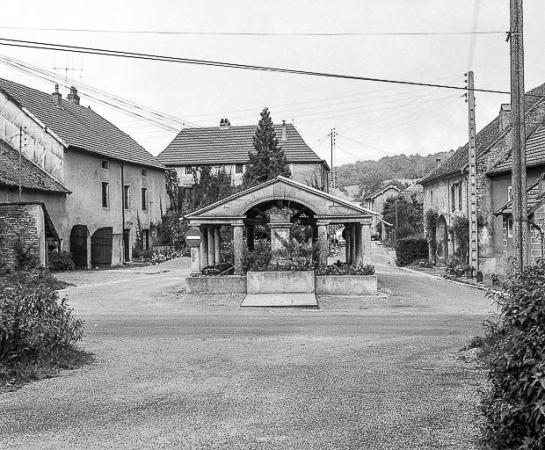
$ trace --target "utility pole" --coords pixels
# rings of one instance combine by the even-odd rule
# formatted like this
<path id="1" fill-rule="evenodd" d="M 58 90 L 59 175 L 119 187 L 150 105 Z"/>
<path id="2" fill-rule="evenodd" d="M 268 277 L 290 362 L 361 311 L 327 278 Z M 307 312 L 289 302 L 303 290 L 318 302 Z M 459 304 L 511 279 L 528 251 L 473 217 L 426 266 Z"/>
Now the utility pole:
<path id="1" fill-rule="evenodd" d="M 336 130 L 334 127 L 331 131 L 330 135 L 331 139 L 331 170 L 332 188 L 335 189 L 336 185 L 335 175 L 334 162 L 335 139 L 336 134 Z"/>
<path id="2" fill-rule="evenodd" d="M 523 35 L 523 0 L 510 0 L 510 30 L 508 36 L 510 43 L 511 75 L 511 131 L 512 153 L 512 199 L 514 242 L 514 254 L 518 268 L 522 270 L 526 262 L 527 222 L 526 177 L 525 119 L 524 96 L 524 58 Z"/>
<path id="3" fill-rule="evenodd" d="M 466 102 L 468 103 L 468 126 L 469 134 L 468 147 L 469 159 L 468 163 L 469 171 L 469 177 L 467 185 L 467 205 L 469 224 L 469 265 L 476 270 L 479 270 L 478 239 L 478 221 L 477 204 L 476 185 L 477 181 L 476 174 L 476 135 L 475 112 L 474 77 L 474 73 L 470 70 L 467 74 L 467 85 L 468 89 Z"/>
<path id="4" fill-rule="evenodd" d="M 19 201 L 22 202 L 22 127 L 19 127 Z"/>

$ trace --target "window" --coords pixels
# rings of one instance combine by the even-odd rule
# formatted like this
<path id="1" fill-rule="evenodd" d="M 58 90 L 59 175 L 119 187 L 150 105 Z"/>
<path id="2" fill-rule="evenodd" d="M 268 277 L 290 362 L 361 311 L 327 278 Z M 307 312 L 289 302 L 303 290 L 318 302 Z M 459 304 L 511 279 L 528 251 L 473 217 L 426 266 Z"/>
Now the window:
<path id="1" fill-rule="evenodd" d="M 508 194 L 508 201 L 511 201 L 512 199 L 512 186 L 508 186 L 507 190 Z"/>
<path id="2" fill-rule="evenodd" d="M 141 173 L 143 177 L 147 177 L 148 173 L 147 169 L 142 169 L 142 172 Z"/>
<path id="3" fill-rule="evenodd" d="M 455 211 L 456 206 L 455 195 L 455 184 L 451 185 L 451 207 L 452 211 Z"/>
<path id="4" fill-rule="evenodd" d="M 147 196 L 147 188 L 142 188 L 141 193 L 142 193 L 141 197 L 142 203 L 142 209 L 143 211 L 147 210 L 147 205 L 148 201 Z"/>
<path id="5" fill-rule="evenodd" d="M 104 208 L 108 208 L 109 206 L 109 183 L 105 182 L 102 182 L 102 207 Z"/>
<path id="6" fill-rule="evenodd" d="M 462 210 L 462 183 L 459 183 L 458 186 L 458 204 L 459 210 Z"/>
<path id="7" fill-rule="evenodd" d="M 105 160 L 101 160 L 101 165 L 102 169 L 109 170 L 109 161 Z"/>
<path id="8" fill-rule="evenodd" d="M 238 174 L 243 173 L 243 164 L 236 164 L 235 172 Z"/>
<path id="9" fill-rule="evenodd" d="M 124 192 L 123 199 L 124 209 L 130 209 L 130 186 L 126 185 L 124 187 Z"/>
<path id="10" fill-rule="evenodd" d="M 185 166 L 185 174 L 192 174 L 192 166 Z"/>
<path id="11" fill-rule="evenodd" d="M 507 236 L 510 238 L 514 237 L 513 236 L 513 220 L 510 216 L 507 220 Z"/>

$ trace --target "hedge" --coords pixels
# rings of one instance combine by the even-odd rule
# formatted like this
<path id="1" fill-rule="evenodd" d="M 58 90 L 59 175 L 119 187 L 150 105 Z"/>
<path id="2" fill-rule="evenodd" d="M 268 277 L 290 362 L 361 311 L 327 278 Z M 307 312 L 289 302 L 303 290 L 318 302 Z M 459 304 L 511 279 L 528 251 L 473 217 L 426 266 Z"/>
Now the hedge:
<path id="1" fill-rule="evenodd" d="M 404 238 L 397 241 L 395 246 L 396 254 L 396 264 L 399 266 L 405 266 L 422 259 L 428 259 L 429 255 L 428 241 L 424 238 Z"/>

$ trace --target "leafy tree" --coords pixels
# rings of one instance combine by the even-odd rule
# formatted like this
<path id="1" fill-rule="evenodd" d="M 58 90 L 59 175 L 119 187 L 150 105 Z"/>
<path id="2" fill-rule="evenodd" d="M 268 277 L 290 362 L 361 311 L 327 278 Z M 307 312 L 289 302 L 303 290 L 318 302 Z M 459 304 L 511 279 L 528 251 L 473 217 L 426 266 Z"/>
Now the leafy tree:
<path id="1" fill-rule="evenodd" d="M 265 108 L 261 113 L 261 117 L 253 139 L 253 145 L 256 152 L 249 152 L 249 162 L 243 180 L 246 187 L 262 183 L 275 178 L 279 175 L 286 177 L 290 177 L 291 173 L 283 151 L 276 136 L 273 123 L 268 108 Z"/>
<path id="2" fill-rule="evenodd" d="M 165 177 L 166 191 L 170 199 L 171 208 L 176 212 L 179 208 L 178 198 L 179 184 L 179 179 L 177 173 L 175 169 L 167 169 L 165 172 Z"/>
<path id="3" fill-rule="evenodd" d="M 423 203 L 418 201 L 415 193 L 408 198 L 402 195 L 392 196 L 386 199 L 382 212 L 384 220 L 397 226 L 397 239 L 401 239 L 417 235 L 423 234 Z M 397 204 L 397 225 L 396 222 L 396 202 Z"/>
<path id="4" fill-rule="evenodd" d="M 238 189 L 232 184 L 231 174 L 226 171 L 224 166 L 216 170 L 211 166 L 201 166 L 196 168 L 192 171 L 194 182 L 192 197 L 190 208 L 192 212 L 214 203 L 235 193 Z"/>

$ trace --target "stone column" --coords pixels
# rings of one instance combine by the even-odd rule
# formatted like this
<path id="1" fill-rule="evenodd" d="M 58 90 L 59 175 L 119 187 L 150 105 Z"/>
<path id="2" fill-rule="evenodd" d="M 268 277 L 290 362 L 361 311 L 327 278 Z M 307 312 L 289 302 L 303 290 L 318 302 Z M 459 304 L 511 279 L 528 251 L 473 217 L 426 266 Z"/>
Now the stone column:
<path id="1" fill-rule="evenodd" d="M 221 262 L 221 257 L 220 248 L 221 250 L 220 241 L 220 227 L 215 227 L 214 230 L 214 243 L 215 263 L 218 264 Z"/>
<path id="2" fill-rule="evenodd" d="M 345 240 L 345 261 L 347 264 L 351 264 L 350 258 L 351 256 L 351 242 L 350 235 L 351 237 L 350 227 L 347 225 L 345 225 L 345 229 L 343 231 L 343 237 Z"/>
<path id="3" fill-rule="evenodd" d="M 363 248 L 362 241 L 363 243 L 362 234 L 362 225 L 358 223 L 355 228 L 356 228 L 356 263 L 362 263 L 363 261 Z"/>
<path id="4" fill-rule="evenodd" d="M 356 262 L 357 249 L 356 242 L 356 229 L 355 224 L 351 224 L 350 231 L 350 239 L 351 243 L 350 252 L 350 264 L 355 264 Z"/>
<path id="5" fill-rule="evenodd" d="M 212 266 L 216 265 L 215 254 L 215 249 L 214 228 L 210 226 L 207 229 L 207 237 L 208 263 L 211 267 Z"/>
<path id="6" fill-rule="evenodd" d="M 240 276 L 243 272 L 243 265 L 244 245 L 243 234 L 244 228 L 244 224 L 232 224 L 233 228 L 233 233 L 234 237 L 233 242 L 233 247 L 235 267 L 235 274 Z"/>
<path id="7" fill-rule="evenodd" d="M 206 228 L 201 226 L 200 232 L 201 230 L 202 240 L 200 246 L 199 245 L 201 260 L 201 268 L 207 267 L 209 265 L 208 254 L 208 237 Z"/>
<path id="8" fill-rule="evenodd" d="M 196 275 L 200 275 L 201 273 L 201 259 L 200 246 L 198 247 L 191 247 L 191 275 L 195 276 Z"/>
<path id="9" fill-rule="evenodd" d="M 362 264 L 371 264 L 371 224 L 366 224 L 362 224 L 361 244 Z"/>
<path id="10" fill-rule="evenodd" d="M 328 229 L 328 223 L 319 223 L 317 224 L 319 248 L 320 249 L 319 256 L 319 267 L 327 267 L 328 247 L 328 237 L 327 233 Z"/>

